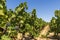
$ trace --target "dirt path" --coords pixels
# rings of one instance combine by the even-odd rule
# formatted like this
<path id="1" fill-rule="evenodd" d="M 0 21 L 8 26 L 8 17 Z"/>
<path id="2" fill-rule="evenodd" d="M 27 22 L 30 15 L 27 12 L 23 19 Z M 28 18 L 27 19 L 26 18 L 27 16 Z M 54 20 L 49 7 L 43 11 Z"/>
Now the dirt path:
<path id="1" fill-rule="evenodd" d="M 42 35 L 46 36 L 47 32 L 50 30 L 49 25 L 48 25 L 44 27 L 40 33 L 39 37 L 35 38 L 38 40 L 48 40 L 48 38 L 41 38 Z"/>
<path id="2" fill-rule="evenodd" d="M 49 25 L 48 25 L 44 27 L 40 33 L 40 38 L 41 36 L 42 35 L 46 36 L 46 35 L 49 30 L 50 30 Z"/>

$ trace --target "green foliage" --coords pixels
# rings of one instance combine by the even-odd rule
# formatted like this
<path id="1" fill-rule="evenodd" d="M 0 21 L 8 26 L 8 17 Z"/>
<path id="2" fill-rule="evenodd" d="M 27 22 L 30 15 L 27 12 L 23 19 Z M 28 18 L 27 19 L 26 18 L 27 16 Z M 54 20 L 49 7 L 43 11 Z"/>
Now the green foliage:
<path id="1" fill-rule="evenodd" d="M 59 35 L 58 34 L 60 31 L 60 10 L 56 10 L 55 13 L 55 17 L 52 17 L 52 19 L 50 23 L 50 25 L 51 31 L 55 33 L 55 35 Z"/>
<path id="2" fill-rule="evenodd" d="M 12 38 L 11 37 L 17 37 L 17 35 L 18 33 L 22 33 L 24 35 L 27 32 L 30 34 L 34 37 L 38 36 L 42 28 L 46 25 L 46 22 L 40 18 L 40 19 L 39 18 L 38 19 L 36 14 L 36 9 L 33 9 L 33 11 L 30 13 L 29 12 L 26 12 L 27 9 L 28 9 L 27 4 L 26 2 L 19 4 L 20 5 L 15 8 L 15 11 L 12 10 L 12 9 L 7 10 L 6 6 L 3 6 L 4 8 L 3 9 L 0 9 L 0 10 L 3 10 L 5 12 L 3 13 L 4 15 L 0 15 L 0 27 L 4 29 L 3 31 L 5 30 L 6 32 L 4 34 L 2 34 L 2 36 L 0 36 L 1 37 L 1 40 L 12 40 Z M 4 2 L 3 2 L 4 3 Z M 3 33 L 3 32 L 2 33 Z"/>
<path id="3" fill-rule="evenodd" d="M 1 38 L 1 40 L 13 40 L 11 38 L 6 35 L 3 35 Z"/>
<path id="4" fill-rule="evenodd" d="M 57 30 L 56 32 L 57 28 L 56 19 L 57 18 L 53 17 L 52 18 L 50 25 L 51 30 L 50 31 L 55 33 L 56 35 Z"/>

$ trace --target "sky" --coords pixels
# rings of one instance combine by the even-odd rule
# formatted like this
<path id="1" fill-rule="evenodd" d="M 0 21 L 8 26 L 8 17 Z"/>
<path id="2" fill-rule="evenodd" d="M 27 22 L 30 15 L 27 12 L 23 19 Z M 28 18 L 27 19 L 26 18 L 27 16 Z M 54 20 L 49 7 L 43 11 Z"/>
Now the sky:
<path id="1" fill-rule="evenodd" d="M 11 9 L 14 10 L 19 4 L 23 2 L 27 2 L 28 8 L 28 10 L 26 11 L 30 12 L 34 9 L 36 9 L 37 17 L 40 18 L 41 18 L 47 22 L 49 22 L 50 21 L 53 16 L 54 18 L 54 12 L 55 10 L 59 10 L 60 8 L 60 0 L 5 0 L 7 1 L 6 6 L 7 4 L 7 9 Z"/>

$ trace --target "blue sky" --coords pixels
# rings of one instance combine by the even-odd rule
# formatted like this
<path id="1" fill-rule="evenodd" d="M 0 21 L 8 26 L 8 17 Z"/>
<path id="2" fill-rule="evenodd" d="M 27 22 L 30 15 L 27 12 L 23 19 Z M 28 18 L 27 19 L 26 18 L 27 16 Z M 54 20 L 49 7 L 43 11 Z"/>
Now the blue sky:
<path id="1" fill-rule="evenodd" d="M 7 6 L 8 9 L 13 9 L 14 11 L 15 7 L 16 7 L 22 2 L 27 2 L 28 8 L 28 10 L 26 11 L 30 12 L 33 11 L 31 10 L 35 8 L 37 12 L 37 17 L 40 18 L 41 18 L 46 21 L 49 22 L 54 15 L 54 11 L 57 10 L 59 10 L 60 8 L 60 0 L 7 0 L 7 4 L 6 2 Z"/>

